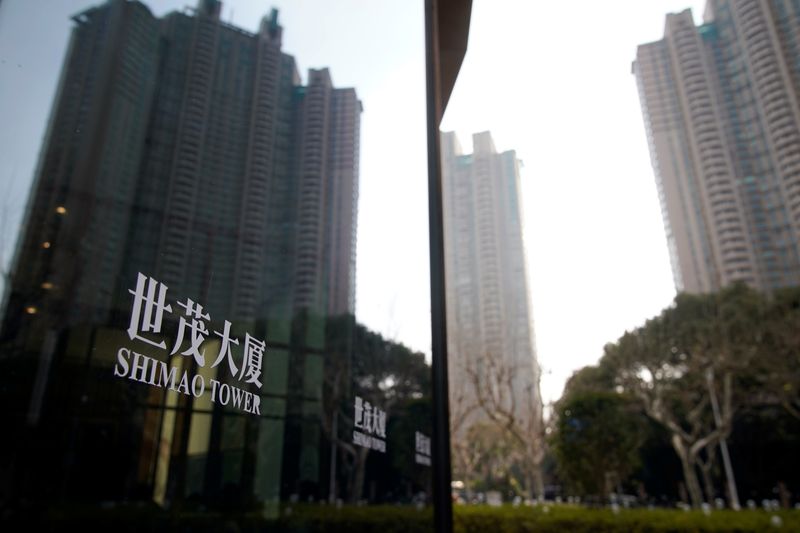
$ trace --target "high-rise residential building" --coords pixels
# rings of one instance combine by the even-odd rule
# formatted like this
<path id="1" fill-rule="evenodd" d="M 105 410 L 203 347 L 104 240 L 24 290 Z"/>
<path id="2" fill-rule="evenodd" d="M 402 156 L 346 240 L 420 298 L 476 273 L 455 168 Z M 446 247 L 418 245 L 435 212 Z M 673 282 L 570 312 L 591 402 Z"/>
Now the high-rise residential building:
<path id="1" fill-rule="evenodd" d="M 800 284 L 800 6 L 787 0 L 708 0 L 703 24 L 696 26 L 690 10 L 667 15 L 663 40 L 639 46 L 632 69 L 637 79 L 653 167 L 656 178 L 676 289 L 689 292 L 709 292 L 738 280 L 765 291 Z"/>
<path id="2" fill-rule="evenodd" d="M 276 11 L 264 18 L 256 35 L 219 21 L 220 2 L 202 0 L 195 12 L 173 12 L 158 20 L 142 3 L 113 0 L 74 16 L 75 27 L 14 267 L 7 316 L 16 321 L 23 310 L 69 308 L 63 318 L 69 324 L 102 323 L 129 307 L 129 284 L 140 270 L 165 283 L 176 295 L 197 298 L 214 315 L 240 320 L 271 319 L 282 321 L 301 308 L 319 316 L 354 312 L 356 211 L 357 207 L 360 104 L 354 89 L 334 89 L 328 69 L 310 70 L 307 86 L 301 85 L 293 57 L 281 52 L 281 34 Z"/>
<path id="3" fill-rule="evenodd" d="M 327 338 L 353 334 L 361 102 L 353 88 L 335 88 L 328 69 L 312 69 L 304 86 L 292 57 L 281 50 L 282 29 L 274 9 L 254 34 L 221 21 L 219 1 L 200 0 L 197 7 L 156 17 L 141 1 L 109 0 L 73 16 L 73 30 L 14 261 L 0 335 L 0 361 L 5 379 L 0 392 L 11 420 L 11 433 L 27 436 L 38 448 L 3 448 L 25 469 L 2 469 L 2 486 L 22 483 L 20 492 L 42 486 L 61 485 L 59 498 L 93 498 L 101 485 L 120 498 L 133 486 L 138 496 L 163 504 L 186 498 L 217 499 L 224 487 L 234 486 L 263 505 L 302 490 L 327 495 L 336 480 L 322 483 L 330 448 L 322 448 L 321 416 L 325 366 L 333 357 Z M 212 403 L 210 393 L 179 393 L 157 388 L 156 364 L 170 365 L 174 373 L 193 372 L 198 381 L 234 386 L 252 402 L 244 411 Z M 152 360 L 149 386 L 119 376 L 119 350 L 136 350 L 139 372 Z M 329 327 L 334 315 L 346 315 L 338 329 Z M 242 382 L 246 364 L 251 366 L 251 380 Z"/>
<path id="4" fill-rule="evenodd" d="M 541 418 L 541 403 L 539 387 L 539 369 L 536 356 L 522 232 L 519 162 L 514 151 L 497 152 L 489 131 L 473 135 L 473 154 L 464 154 L 454 132 L 442 133 L 442 145 L 447 323 L 451 401 L 451 411 L 455 416 L 476 404 L 476 380 L 487 376 L 491 364 L 506 374 L 513 374 L 513 403 L 520 417 Z M 485 420 L 478 409 L 469 418 L 473 421 Z M 454 439 L 464 436 L 457 430 Z"/>

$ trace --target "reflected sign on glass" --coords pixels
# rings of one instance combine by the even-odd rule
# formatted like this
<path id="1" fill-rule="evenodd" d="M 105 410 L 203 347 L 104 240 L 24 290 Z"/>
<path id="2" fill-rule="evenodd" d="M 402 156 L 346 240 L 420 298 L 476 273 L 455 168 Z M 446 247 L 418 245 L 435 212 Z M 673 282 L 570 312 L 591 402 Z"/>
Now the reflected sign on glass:
<path id="1" fill-rule="evenodd" d="M 327 511 L 321 503 L 341 501 L 344 506 L 430 504 L 432 472 L 410 466 L 415 430 L 431 431 L 430 333 L 425 122 L 424 12 L 422 2 L 349 6 L 275 1 L 281 11 L 250 2 L 198 0 L 192 8 L 173 0 L 63 0 L 42 9 L 37 2 L 1 2 L 0 51 L 15 58 L 13 70 L 2 64 L 1 131 L 13 144 L 0 143 L 0 161 L 16 168 L 21 186 L 11 201 L 28 207 L 10 227 L 18 245 L 1 250 L 8 259 L 0 321 L 0 396 L 12 438 L 0 441 L 0 481 L 13 517 L 54 517 L 40 529 L 69 529 L 75 501 L 86 507 L 86 520 L 131 504 L 131 524 L 148 513 L 177 513 L 177 521 L 221 513 L 262 517 L 269 530 L 292 530 L 285 522 Z"/>
<path id="2" fill-rule="evenodd" d="M 191 394 L 197 399 L 207 390 L 204 375 L 183 370 L 178 378 L 179 367 L 170 366 L 165 362 L 134 351 L 126 347 L 120 347 L 117 351 L 117 361 L 114 368 L 114 375 L 158 387 L 165 388 L 187 395 Z M 166 351 L 166 343 L 162 340 L 157 342 L 139 335 L 148 332 L 158 334 L 161 330 L 164 312 L 172 313 L 172 305 L 165 303 L 168 286 L 138 272 L 136 289 L 128 291 L 134 296 L 128 333 L 131 340 L 139 340 Z M 179 318 L 177 335 L 170 356 L 175 355 L 185 343 L 189 346 L 180 355 L 193 357 L 198 367 L 205 367 L 205 350 L 203 346 L 209 333 L 206 322 L 211 320 L 209 313 L 203 314 L 203 306 L 187 298 L 186 302 L 178 302 L 177 306 L 185 310 L 185 315 Z M 211 401 L 225 406 L 229 405 L 252 414 L 260 414 L 260 397 L 247 390 L 209 378 Z M 238 380 L 246 385 L 253 384 L 261 388 L 262 361 L 265 349 L 265 342 L 254 338 L 246 332 L 243 353 Z M 230 345 L 240 346 L 239 339 L 230 337 L 231 323 L 225 319 L 223 332 L 213 331 L 219 338 L 219 351 L 210 368 L 216 368 L 223 360 L 227 361 L 231 377 L 237 377 L 237 367 Z M 185 340 L 187 328 L 189 332 L 189 339 Z"/>

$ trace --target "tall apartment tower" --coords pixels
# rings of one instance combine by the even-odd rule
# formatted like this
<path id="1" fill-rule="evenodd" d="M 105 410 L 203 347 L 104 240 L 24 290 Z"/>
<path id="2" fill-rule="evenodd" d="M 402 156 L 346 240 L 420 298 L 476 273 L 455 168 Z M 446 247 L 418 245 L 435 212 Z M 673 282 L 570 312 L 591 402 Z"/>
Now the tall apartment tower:
<path id="1" fill-rule="evenodd" d="M 800 54 L 800 6 L 787 0 L 708 0 L 702 26 L 695 26 L 690 10 L 667 15 L 663 40 L 639 46 L 633 68 L 638 84 L 653 168 L 656 178 L 676 289 L 697 293 L 712 291 L 738 280 L 765 291 L 800 284 Z"/>
<path id="2" fill-rule="evenodd" d="M 200 0 L 198 6 L 158 18 L 137 0 L 110 0 L 77 14 L 14 259 L 0 339 L 1 400 L 10 418 L 10 435 L 31 435 L 35 450 L 11 439 L 2 452 L 26 467 L 0 471 L 0 486 L 24 478 L 84 498 L 93 498 L 100 486 L 110 494 L 124 494 L 130 487 L 160 503 L 191 497 L 217 501 L 222 487 L 235 484 L 261 502 L 275 502 L 301 479 L 318 480 L 320 429 L 308 413 L 321 413 L 326 326 L 331 316 L 354 313 L 356 216 L 361 105 L 353 88 L 334 88 L 328 69 L 311 70 L 306 85 L 301 84 L 294 59 L 281 50 L 282 29 L 275 10 L 263 18 L 256 34 L 220 21 L 220 1 Z M 234 411 L 199 393 L 191 396 L 116 378 L 114 354 L 129 342 L 155 361 L 243 387 L 264 398 L 265 413 Z M 258 367 L 259 379 L 241 384 L 246 358 Z M 212 352 L 226 356 L 230 364 L 212 364 Z M 148 340 L 134 333 L 140 327 L 159 338 Z M 233 361 L 238 356 L 242 372 L 237 380 Z M 258 349 L 245 353 L 250 335 Z M 32 428 L 47 427 L 40 440 Z"/>
<path id="3" fill-rule="evenodd" d="M 327 69 L 309 71 L 308 86 L 298 93 L 298 151 L 297 158 L 299 198 L 295 306 L 323 310 L 330 314 L 354 313 L 355 305 L 355 256 L 356 214 L 358 191 L 359 123 L 361 105 L 353 89 L 334 89 Z"/>
<path id="4" fill-rule="evenodd" d="M 444 210 L 447 323 L 452 413 L 475 403 L 474 379 L 488 368 L 488 361 L 516 374 L 514 384 L 515 403 L 520 412 L 535 417 L 541 417 L 541 401 L 539 387 L 539 369 L 536 357 L 522 233 L 519 162 L 514 151 L 497 153 L 489 131 L 473 135 L 473 154 L 464 154 L 454 133 L 442 133 L 442 154 Z"/>
<path id="5" fill-rule="evenodd" d="M 199 299 L 214 316 L 249 321 L 263 319 L 285 321 L 301 308 L 319 316 L 354 312 L 356 219 L 357 213 L 360 104 L 354 89 L 334 89 L 328 69 L 310 70 L 307 86 L 301 85 L 293 57 L 281 52 L 282 29 L 275 10 L 263 20 L 255 35 L 220 21 L 220 1 L 201 0 L 196 10 L 171 13 L 159 20 L 139 1 L 112 0 L 74 16 L 75 28 L 39 164 L 13 269 L 5 332 L 14 332 L 25 308 L 55 317 L 62 308 L 64 324 L 103 324 L 129 309 L 131 284 L 140 270 L 161 281 L 177 296 Z"/>

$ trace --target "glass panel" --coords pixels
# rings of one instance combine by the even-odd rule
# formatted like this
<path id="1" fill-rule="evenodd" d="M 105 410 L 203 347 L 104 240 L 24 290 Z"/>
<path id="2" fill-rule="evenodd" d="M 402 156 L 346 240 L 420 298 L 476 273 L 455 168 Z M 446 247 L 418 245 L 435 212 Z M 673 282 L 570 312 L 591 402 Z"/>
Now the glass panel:
<path id="1" fill-rule="evenodd" d="M 283 2 L 271 11 L 250 2 L 201 0 L 191 9 L 182 1 L 74 0 L 56 3 L 4 1 L 0 13 L 3 188 L 3 305 L 0 339 L 0 395 L 8 421 L 0 449 L 0 478 L 11 519 L 79 526 L 89 520 L 169 520 L 219 530 L 228 519 L 284 530 L 302 529 L 307 522 L 356 523 L 372 515 L 431 529 L 431 411 L 423 3 Z"/>
<path id="2" fill-rule="evenodd" d="M 800 224 L 800 0 L 683 0 L 604 2 L 525 2 L 474 0 L 469 47 L 442 122 L 442 145 L 453 478 L 457 495 L 456 518 L 470 525 L 479 516 L 510 530 L 627 531 L 640 528 L 765 530 L 774 527 L 800 531 Z M 535 324 L 536 351 L 517 340 Z M 518 503 L 518 510 L 473 504 Z M 519 226 L 529 255 L 521 261 Z M 531 282 L 531 306 L 525 305 L 526 281 Z"/>

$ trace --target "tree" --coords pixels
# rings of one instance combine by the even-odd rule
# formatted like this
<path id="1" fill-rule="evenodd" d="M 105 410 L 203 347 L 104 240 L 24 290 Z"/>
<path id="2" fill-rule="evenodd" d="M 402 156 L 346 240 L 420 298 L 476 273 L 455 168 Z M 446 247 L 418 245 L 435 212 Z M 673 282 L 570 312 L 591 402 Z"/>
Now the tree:
<path id="1" fill-rule="evenodd" d="M 525 488 L 530 496 L 544 497 L 544 484 L 542 476 L 541 467 L 545 452 L 543 419 L 538 379 L 526 379 L 527 370 L 532 372 L 535 377 L 538 373 L 534 367 L 528 368 L 502 360 L 495 354 L 488 353 L 479 361 L 474 362 L 466 368 L 466 373 L 475 393 L 476 402 L 483 414 L 496 425 L 499 431 L 498 436 L 509 438 L 514 442 L 508 446 L 508 450 L 518 450 L 515 458 L 525 474 Z"/>
<path id="2" fill-rule="evenodd" d="M 356 322 L 352 314 L 329 318 L 326 327 L 326 348 L 328 352 L 325 364 L 321 425 L 324 433 L 332 442 L 339 455 L 334 450 L 332 463 L 340 454 L 344 461 L 344 469 L 347 473 L 345 490 L 352 502 L 358 501 L 362 495 L 369 449 L 352 444 L 352 431 L 354 427 L 353 412 L 353 397 L 357 395 L 374 405 L 380 406 L 390 419 L 427 396 L 430 389 L 430 368 L 425 362 L 424 354 L 413 351 L 401 344 L 392 341 Z M 332 475 L 329 499 L 337 498 L 336 475 Z"/>
<path id="3" fill-rule="evenodd" d="M 595 366 L 586 366 L 574 372 L 570 378 L 566 382 L 563 395 L 559 402 L 562 402 L 571 397 L 581 393 L 592 392 L 610 392 L 615 390 L 616 381 L 614 371 L 609 365 L 600 364 Z"/>
<path id="4" fill-rule="evenodd" d="M 462 448 L 469 457 L 471 464 L 470 486 L 478 490 L 499 490 L 503 492 L 520 489 L 516 469 L 518 456 L 520 452 L 518 442 L 507 435 L 500 434 L 496 425 L 492 422 L 477 422 L 467 428 Z M 472 496 L 468 491 L 467 497 Z"/>
<path id="5" fill-rule="evenodd" d="M 645 443 L 639 453 L 642 460 L 641 481 L 663 498 L 673 495 L 677 480 L 671 477 L 679 460 L 686 496 L 693 505 L 716 498 L 722 466 L 730 466 L 730 475 L 725 474 L 727 496 L 733 507 L 739 490 L 755 499 L 757 495 L 772 495 L 776 485 L 798 490 L 796 477 L 790 474 L 796 461 L 791 453 L 800 416 L 800 286 L 762 294 L 743 286 L 734 285 L 714 294 L 677 296 L 672 305 L 640 327 L 625 333 L 617 342 L 608 344 L 599 365 L 582 369 L 570 378 L 555 413 L 557 418 L 565 402 L 579 394 L 624 392 L 637 399 L 641 415 L 648 418 Z M 675 451 L 675 458 L 663 456 L 665 448 Z M 725 457 L 728 440 L 734 457 Z"/>
<path id="6" fill-rule="evenodd" d="M 468 498 L 471 498 L 474 483 L 477 479 L 477 466 L 483 459 L 483 455 L 487 452 L 485 448 L 474 441 L 469 433 L 471 428 L 470 424 L 475 421 L 475 415 L 480 408 L 474 400 L 474 395 L 470 393 L 470 383 L 452 379 L 457 373 L 451 371 L 450 386 L 449 411 L 449 426 L 451 438 L 451 456 L 453 461 L 452 470 L 455 479 L 463 480 Z"/>
<path id="7" fill-rule="evenodd" d="M 621 485 L 636 468 L 639 462 L 638 451 L 643 442 L 646 428 L 635 399 L 630 397 L 612 392 L 584 391 L 563 397 L 557 405 L 555 431 L 551 438 L 550 443 L 558 462 L 560 472 L 579 493 L 599 495 L 607 501 L 614 480 Z"/>
<path id="8" fill-rule="evenodd" d="M 768 393 L 776 398 L 778 403 L 794 418 L 800 420 L 800 287 L 794 287 L 775 292 L 769 306 L 763 340 L 764 350 L 758 360 L 759 367 L 757 375 L 761 385 Z"/>
<path id="9" fill-rule="evenodd" d="M 716 446 L 730 434 L 734 411 L 746 399 L 741 390 L 737 390 L 759 352 L 761 344 L 765 303 L 762 296 L 743 285 L 737 284 L 711 295 L 678 294 L 673 305 L 638 329 L 625 334 L 616 344 L 607 345 L 603 363 L 614 368 L 618 384 L 641 401 L 646 414 L 669 431 L 672 446 L 681 461 L 685 482 L 693 506 L 699 506 L 703 499 L 696 469 L 702 462 L 701 452 Z M 736 490 L 732 488 L 729 497 L 736 502 Z M 713 460 L 713 455 L 706 453 L 706 460 Z M 711 500 L 714 494 L 706 494 Z"/>

